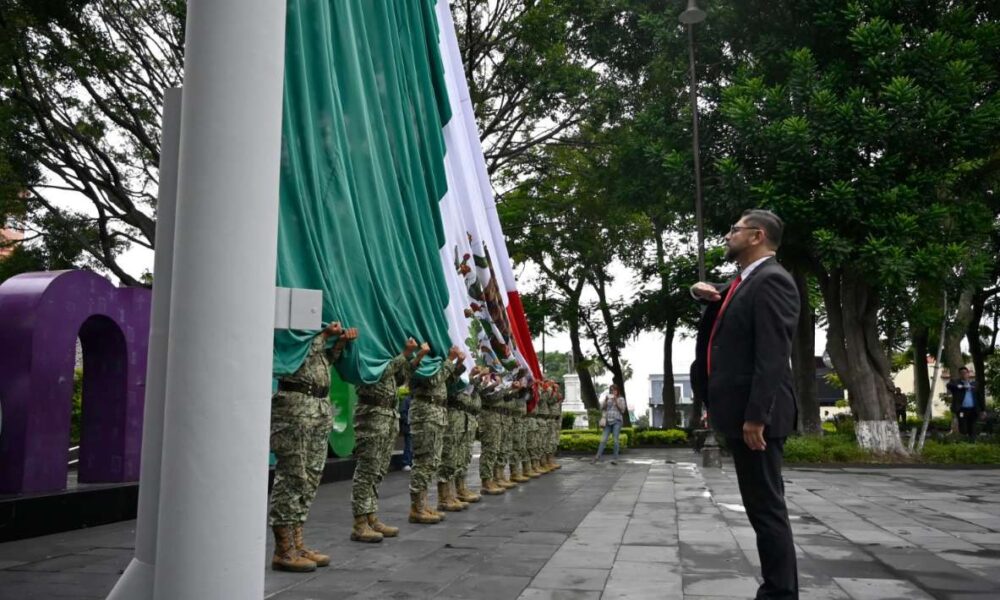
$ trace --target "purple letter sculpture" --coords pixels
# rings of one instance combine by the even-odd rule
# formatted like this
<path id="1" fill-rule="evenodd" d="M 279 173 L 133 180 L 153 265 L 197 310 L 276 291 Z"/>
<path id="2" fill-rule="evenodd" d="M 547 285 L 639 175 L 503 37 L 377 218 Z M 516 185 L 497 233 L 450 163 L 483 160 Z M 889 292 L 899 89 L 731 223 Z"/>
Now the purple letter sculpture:
<path id="1" fill-rule="evenodd" d="M 63 490 L 66 486 L 76 341 L 79 336 L 83 351 L 83 404 L 79 469 L 79 481 L 89 483 L 137 481 L 139 473 L 151 292 L 144 288 L 115 288 L 108 280 L 84 270 L 21 274 L 0 284 L 0 401 L 4 413 L 0 437 L 0 493 L 25 493 Z"/>

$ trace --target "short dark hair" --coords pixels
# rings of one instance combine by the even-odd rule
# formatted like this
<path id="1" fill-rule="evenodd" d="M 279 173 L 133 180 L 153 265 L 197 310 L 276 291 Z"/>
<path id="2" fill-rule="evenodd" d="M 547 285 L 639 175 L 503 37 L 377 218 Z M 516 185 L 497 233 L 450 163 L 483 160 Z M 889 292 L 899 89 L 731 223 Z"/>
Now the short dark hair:
<path id="1" fill-rule="evenodd" d="M 959 368 L 959 372 L 964 371 L 968 372 L 970 370 L 967 367 L 963 366 Z"/>
<path id="2" fill-rule="evenodd" d="M 771 249 L 776 250 L 781 246 L 784 225 L 783 221 L 774 213 L 768 210 L 762 209 L 749 209 L 743 212 L 742 217 L 750 226 L 759 228 L 764 232 L 768 244 Z"/>

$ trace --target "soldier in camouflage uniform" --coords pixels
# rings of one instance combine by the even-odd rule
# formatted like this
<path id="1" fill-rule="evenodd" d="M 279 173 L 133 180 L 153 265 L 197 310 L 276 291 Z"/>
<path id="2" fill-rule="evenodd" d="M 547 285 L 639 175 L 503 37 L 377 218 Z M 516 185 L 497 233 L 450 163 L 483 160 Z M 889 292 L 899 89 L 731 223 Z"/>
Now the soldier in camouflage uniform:
<path id="1" fill-rule="evenodd" d="M 460 468 L 460 462 L 466 451 L 462 447 L 467 427 L 465 406 L 468 402 L 467 384 L 461 380 L 453 377 L 448 386 L 447 406 L 448 424 L 444 434 L 444 439 L 441 458 L 441 466 L 438 473 L 438 510 L 456 512 L 468 508 L 468 503 L 459 500 L 452 490 L 452 483 Z"/>
<path id="2" fill-rule="evenodd" d="M 501 458 L 494 478 L 499 486 L 510 489 L 519 485 L 513 480 L 515 472 L 513 465 L 513 460 L 516 432 L 514 428 L 513 408 L 515 402 L 513 398 L 520 383 L 515 381 L 503 388 L 501 406 L 502 442 Z M 510 467 L 510 478 L 506 477 L 505 470 Z"/>
<path id="3" fill-rule="evenodd" d="M 459 459 L 458 466 L 454 479 L 456 497 L 461 501 L 474 503 L 480 501 L 481 496 L 468 488 L 466 482 L 468 468 L 471 463 L 473 446 L 478 429 L 478 423 L 482 405 L 480 393 L 483 383 L 482 375 L 486 368 L 476 366 L 470 375 L 470 385 L 467 389 L 468 395 L 465 411 L 465 431 L 461 445 L 462 453 Z"/>
<path id="4" fill-rule="evenodd" d="M 528 430 L 527 404 L 531 394 L 530 387 L 525 385 L 523 380 L 518 380 L 519 385 L 513 395 L 513 414 L 514 446 L 511 461 L 511 480 L 520 483 L 528 482 L 531 478 L 525 471 L 523 467 L 525 462 L 529 460 L 527 440 Z"/>
<path id="5" fill-rule="evenodd" d="M 531 452 L 532 469 L 539 474 L 544 474 L 550 472 L 544 461 L 549 434 L 548 390 L 544 380 L 536 384 L 536 388 L 538 399 L 533 414 L 534 421 L 533 446 Z"/>
<path id="6" fill-rule="evenodd" d="M 394 537 L 398 535 L 398 528 L 386 525 L 377 518 L 378 502 L 378 487 L 389 469 L 392 452 L 399 429 L 399 415 L 396 409 L 397 381 L 407 379 L 413 367 L 409 360 L 419 345 L 414 338 L 409 338 L 402 353 L 390 360 L 378 381 L 372 384 L 361 384 L 356 387 L 358 399 L 354 417 L 355 447 L 354 452 L 356 464 L 352 485 L 352 508 L 354 522 L 350 538 L 355 541 L 366 542 L 380 542 L 385 537 Z M 426 353 L 422 349 L 413 363 L 418 364 Z"/>
<path id="7" fill-rule="evenodd" d="M 414 466 L 411 475 L 410 485 L 411 505 L 409 521 L 413 523 L 431 524 L 440 522 L 445 515 L 432 509 L 427 502 L 428 489 L 432 481 L 436 481 L 440 465 L 445 430 L 448 424 L 446 403 L 448 382 L 465 356 L 457 347 L 452 347 L 448 356 L 437 373 L 429 377 L 413 376 L 411 380 L 411 392 L 413 396 L 410 411 L 411 430 L 413 438 Z"/>
<path id="8" fill-rule="evenodd" d="M 502 395 L 499 378 L 493 374 L 487 372 L 482 375 L 481 382 L 480 397 L 482 401 L 482 410 L 480 418 L 480 439 L 481 443 L 480 468 L 481 488 L 482 492 L 488 495 L 499 495 L 504 493 L 507 489 L 497 484 L 496 475 L 500 468 L 503 449 L 503 434 Z"/>
<path id="9" fill-rule="evenodd" d="M 315 571 L 316 567 L 330 565 L 330 557 L 305 547 L 303 539 L 303 528 L 321 479 L 327 456 L 328 438 L 333 426 L 333 416 L 329 396 L 331 363 L 339 358 L 346 344 L 357 337 L 357 329 L 344 330 L 339 322 L 333 322 L 320 332 L 312 341 L 304 362 L 295 373 L 278 379 L 278 390 L 272 399 L 270 447 L 276 458 L 275 473 L 270 500 L 269 519 L 275 538 L 275 551 L 272 561 L 272 569 L 299 572 Z M 331 348 L 326 349 L 331 337 L 336 340 Z"/>

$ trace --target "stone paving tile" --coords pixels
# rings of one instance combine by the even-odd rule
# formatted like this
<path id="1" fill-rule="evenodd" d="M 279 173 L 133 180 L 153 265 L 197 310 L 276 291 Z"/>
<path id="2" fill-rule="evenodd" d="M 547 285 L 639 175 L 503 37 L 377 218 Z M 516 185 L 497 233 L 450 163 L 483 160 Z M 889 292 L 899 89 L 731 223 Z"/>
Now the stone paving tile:
<path id="1" fill-rule="evenodd" d="M 909 581 L 893 579 L 835 578 L 835 582 L 848 593 L 853 600 L 929 600 L 933 597 L 922 591 Z"/>
<path id="2" fill-rule="evenodd" d="M 400 537 L 377 544 L 350 543 L 350 485 L 346 482 L 322 485 L 306 533 L 309 544 L 333 555 L 333 566 L 308 574 L 266 572 L 267 597 L 288 600 L 359 598 L 523 599 L 540 600 L 751 598 L 760 582 L 754 534 L 746 519 L 730 462 L 718 470 L 701 471 L 689 450 L 632 451 L 616 466 L 564 457 L 565 469 L 481 502 L 433 527 L 407 524 L 408 497 L 406 474 L 391 473 L 382 488 L 380 518 L 401 528 Z M 801 598 L 817 600 L 927 598 L 983 600 L 1000 597 L 1000 470 L 951 471 L 942 469 L 808 469 L 786 469 L 786 489 L 799 559 Z M 133 554 L 134 523 L 122 523 L 0 545 L 0 600 L 35 598 L 103 599 Z"/>

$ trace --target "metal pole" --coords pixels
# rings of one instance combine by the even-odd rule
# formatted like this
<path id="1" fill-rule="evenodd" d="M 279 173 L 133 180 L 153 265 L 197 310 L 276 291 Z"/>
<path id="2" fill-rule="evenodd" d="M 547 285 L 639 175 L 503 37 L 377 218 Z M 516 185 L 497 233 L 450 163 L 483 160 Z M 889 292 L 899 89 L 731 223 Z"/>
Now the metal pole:
<path id="1" fill-rule="evenodd" d="M 157 523 L 158 517 L 165 402 L 165 382 L 177 192 L 178 151 L 180 131 L 181 88 L 170 88 L 165 91 L 162 122 L 160 174 L 156 219 L 156 243 L 145 396 L 141 464 L 136 528 L 135 555 L 109 595 L 107 600 L 151 600 L 153 596 L 156 555 Z"/>
<path id="2" fill-rule="evenodd" d="M 702 202 L 702 191 L 700 165 L 700 155 L 698 109 L 697 101 L 698 97 L 694 43 L 693 24 L 687 24 L 690 72 L 690 98 L 692 114 L 693 136 L 693 153 L 695 188 L 695 202 L 696 224 L 698 244 L 698 272 L 700 281 L 706 281 L 704 228 Z"/>
<path id="3" fill-rule="evenodd" d="M 184 89 L 181 116 L 177 208 L 169 334 L 154 595 L 155 600 L 252 600 L 264 597 L 268 441 L 274 317 L 285 17 L 285 0 L 190 0 L 187 11 Z"/>

